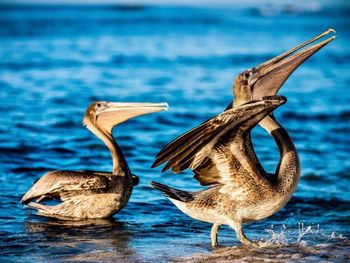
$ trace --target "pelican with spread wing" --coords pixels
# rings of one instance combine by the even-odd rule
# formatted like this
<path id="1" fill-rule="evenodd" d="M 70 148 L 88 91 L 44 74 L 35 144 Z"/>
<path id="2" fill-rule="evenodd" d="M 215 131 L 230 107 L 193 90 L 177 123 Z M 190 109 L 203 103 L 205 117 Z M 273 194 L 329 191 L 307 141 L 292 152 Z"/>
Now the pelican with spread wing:
<path id="1" fill-rule="evenodd" d="M 264 63 L 239 74 L 234 83 L 234 101 L 227 107 L 226 111 L 179 137 L 163 148 L 157 156 L 153 167 L 166 163 L 162 171 L 171 168 L 174 173 L 178 173 L 188 168 L 194 171 L 194 178 L 199 181 L 202 186 L 211 186 L 204 190 L 196 192 L 189 192 L 176 189 L 152 181 L 152 186 L 161 191 L 182 211 L 193 218 L 213 224 L 211 232 L 212 246 L 218 246 L 217 233 L 220 225 L 229 225 L 236 231 L 238 239 L 244 244 L 253 244 L 244 234 L 242 224 L 263 219 L 272 215 L 280 209 L 289 201 L 297 186 L 300 176 L 300 165 L 298 155 L 292 140 L 286 130 L 275 119 L 271 113 L 276 108 L 285 102 L 284 98 L 275 96 L 279 89 L 297 67 L 331 41 L 335 39 L 335 35 L 296 54 L 298 50 L 335 31 L 330 29 L 323 33 L 288 51 Z M 256 156 L 251 142 L 250 131 L 258 122 L 273 138 L 279 149 L 280 157 L 275 173 L 270 174 L 265 171 Z"/>

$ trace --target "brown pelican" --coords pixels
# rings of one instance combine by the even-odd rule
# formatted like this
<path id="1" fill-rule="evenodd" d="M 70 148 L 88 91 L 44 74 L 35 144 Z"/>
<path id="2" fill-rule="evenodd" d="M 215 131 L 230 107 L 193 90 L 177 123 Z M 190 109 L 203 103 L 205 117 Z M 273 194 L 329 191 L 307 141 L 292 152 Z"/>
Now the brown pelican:
<path id="1" fill-rule="evenodd" d="M 227 124 L 221 121 L 221 114 L 176 139 L 167 145 L 158 155 L 153 167 L 168 162 L 162 171 L 172 168 L 173 172 L 178 173 L 187 168 L 192 169 L 195 174 L 194 178 L 204 185 L 211 185 L 211 187 L 199 192 L 188 192 L 175 189 L 155 182 L 150 183 L 156 188 L 161 191 L 184 213 L 196 219 L 208 222 L 213 224 L 211 234 L 212 246 L 217 246 L 217 232 L 221 224 L 229 225 L 236 231 L 238 239 L 244 244 L 252 244 L 243 233 L 242 224 L 262 219 L 270 216 L 276 212 L 288 202 L 295 190 L 300 176 L 300 168 L 299 159 L 293 143 L 286 130 L 276 121 L 272 115 L 266 117 L 259 115 L 260 125 L 272 135 L 280 151 L 280 159 L 275 174 L 268 174 L 262 167 L 252 147 L 249 131 L 256 122 L 256 115 L 248 116 L 252 120 L 242 124 L 244 128 L 235 126 L 227 129 Z M 334 36 L 291 56 L 291 54 L 330 33 L 335 31 L 331 29 L 310 40 L 258 66 L 241 73 L 234 82 L 234 89 L 235 101 L 226 109 L 234 115 L 237 115 L 245 105 L 251 104 L 251 100 L 255 100 L 264 96 L 275 95 L 281 86 L 295 69 L 307 59 L 336 37 Z M 250 123 L 249 129 L 245 127 Z M 237 117 L 232 117 L 235 122 Z"/>
<path id="2" fill-rule="evenodd" d="M 118 103 L 99 101 L 91 104 L 87 109 L 82 123 L 93 133 L 104 142 L 109 149 L 113 160 L 113 172 L 81 171 L 55 171 L 49 172 L 39 179 L 22 198 L 21 203 L 26 204 L 30 208 L 36 209 L 40 215 L 64 219 L 105 218 L 112 216 L 126 205 L 132 192 L 133 187 L 138 181 L 138 177 L 131 174 L 129 167 L 123 154 L 112 134 L 112 130 L 115 126 L 124 122 L 134 117 L 168 109 L 167 103 Z M 61 203 L 54 205 L 48 205 L 38 203 L 46 199 L 57 199 L 61 199 Z"/>

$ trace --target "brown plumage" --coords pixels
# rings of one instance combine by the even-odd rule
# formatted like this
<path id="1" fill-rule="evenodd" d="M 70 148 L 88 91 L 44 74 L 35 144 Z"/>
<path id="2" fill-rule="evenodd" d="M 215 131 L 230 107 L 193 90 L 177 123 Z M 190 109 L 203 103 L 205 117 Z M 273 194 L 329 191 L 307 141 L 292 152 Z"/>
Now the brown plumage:
<path id="1" fill-rule="evenodd" d="M 249 244 L 249 240 L 245 238 L 242 229 L 242 224 L 270 216 L 285 204 L 285 192 L 291 191 L 291 188 L 295 187 L 297 179 L 287 187 L 281 184 L 275 188 L 251 162 L 243 139 L 257 123 L 273 110 L 285 102 L 285 97 L 274 96 L 255 101 L 249 102 L 234 109 L 228 110 L 200 125 L 179 138 L 183 146 L 179 146 L 177 139 L 165 147 L 166 151 L 173 144 L 178 146 L 176 153 L 169 151 L 167 155 L 160 154 L 161 162 L 168 162 L 167 166 L 177 170 L 189 168 L 195 172 L 195 178 L 203 185 L 210 185 L 211 187 L 199 192 L 188 192 L 170 188 L 158 183 L 151 183 L 155 188 L 161 191 L 183 212 L 196 219 L 214 224 L 213 231 L 223 224 L 229 225 L 235 229 L 239 238 L 242 243 Z M 296 177 L 293 172 L 285 176 Z M 217 245 L 216 238 L 213 238 L 213 245 Z"/>
<path id="2" fill-rule="evenodd" d="M 40 178 L 22 198 L 21 203 L 26 204 L 28 208 L 36 209 L 39 215 L 65 219 L 105 218 L 111 216 L 123 208 L 127 203 L 131 195 L 133 187 L 138 183 L 138 177 L 131 174 L 129 167 L 121 150 L 113 137 L 112 132 L 113 127 L 131 118 L 142 115 L 167 109 L 167 104 L 163 103 L 158 104 L 148 103 L 123 103 L 101 102 L 93 102 L 87 109 L 84 117 L 83 124 L 92 132 L 106 144 L 110 151 L 113 161 L 113 172 L 81 171 L 57 171 L 49 172 Z M 47 205 L 39 203 L 47 199 L 58 199 L 62 202 L 56 205 Z"/>
<path id="3" fill-rule="evenodd" d="M 217 232 L 221 224 L 226 224 L 234 228 L 240 241 L 245 244 L 252 244 L 243 233 L 242 224 L 262 219 L 272 215 L 288 202 L 295 190 L 300 176 L 300 168 L 299 159 L 293 143 L 286 130 L 269 113 L 275 108 L 265 105 L 266 109 L 259 114 L 255 114 L 246 110 L 247 105 L 258 108 L 255 100 L 260 99 L 265 96 L 272 96 L 276 94 L 281 86 L 295 69 L 311 56 L 335 38 L 334 36 L 293 55 L 293 53 L 328 34 L 335 31 L 331 29 L 308 41 L 260 65 L 239 74 L 234 83 L 234 100 L 227 108 L 225 112 L 184 134 L 167 145 L 156 157 L 153 167 L 166 163 L 163 170 L 172 169 L 173 173 L 178 173 L 188 168 L 194 171 L 194 178 L 199 181 L 201 185 L 210 185 L 211 187 L 198 192 L 188 192 L 172 188 L 152 181 L 153 186 L 164 193 L 181 211 L 196 219 L 208 222 L 213 224 L 211 233 L 212 245 L 217 246 Z M 280 151 L 280 159 L 274 174 L 268 174 L 263 168 L 255 154 L 250 137 L 250 130 L 258 123 L 269 132 L 275 141 Z M 262 101 L 277 100 L 277 96 Z M 181 196 L 188 196 L 184 200 Z"/>

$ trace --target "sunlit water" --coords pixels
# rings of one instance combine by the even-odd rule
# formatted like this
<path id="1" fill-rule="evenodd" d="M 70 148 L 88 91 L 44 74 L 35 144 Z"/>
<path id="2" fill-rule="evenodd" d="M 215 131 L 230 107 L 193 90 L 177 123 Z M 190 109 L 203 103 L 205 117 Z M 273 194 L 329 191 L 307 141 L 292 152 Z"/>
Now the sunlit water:
<path id="1" fill-rule="evenodd" d="M 99 260 L 103 261 L 148 261 L 221 259 L 226 261 L 267 259 L 284 261 L 291 260 L 318 261 L 322 260 L 349 261 L 349 237 L 350 103 L 350 58 L 349 43 L 350 13 L 348 9 L 317 6 L 310 8 L 276 8 L 267 6 L 261 9 L 137 7 L 133 8 L 107 7 L 1 7 L 0 12 L 0 161 L 0 259 L 24 262 Z M 162 174 L 159 169 L 150 169 L 155 155 L 170 140 L 205 120 L 221 112 L 232 99 L 231 85 L 234 77 L 243 70 L 262 62 L 331 27 L 337 30 L 338 39 L 322 50 L 294 73 L 279 93 L 288 97 L 288 103 L 276 111 L 276 116 L 292 136 L 299 152 L 302 166 L 302 177 L 295 195 L 285 208 L 269 219 L 246 226 L 247 236 L 264 244 L 261 249 L 250 249 L 240 245 L 231 229 L 224 227 L 219 232 L 220 249 L 211 250 L 209 237 L 210 225 L 193 220 L 180 212 L 158 192 L 148 185 L 151 179 L 184 189 L 200 189 L 188 170 L 182 175 Z M 99 140 L 81 125 L 85 108 L 92 100 L 167 102 L 172 106 L 169 111 L 141 117 L 117 127 L 114 133 L 125 154 L 133 173 L 141 177 L 140 185 L 135 188 L 129 204 L 111 220 L 65 222 L 38 217 L 19 204 L 19 200 L 37 178 L 46 172 L 55 169 L 83 169 L 111 171 L 110 153 Z M 259 156 L 267 170 L 273 171 L 278 159 L 278 152 L 271 138 L 258 127 L 254 132 L 254 143 Z"/>

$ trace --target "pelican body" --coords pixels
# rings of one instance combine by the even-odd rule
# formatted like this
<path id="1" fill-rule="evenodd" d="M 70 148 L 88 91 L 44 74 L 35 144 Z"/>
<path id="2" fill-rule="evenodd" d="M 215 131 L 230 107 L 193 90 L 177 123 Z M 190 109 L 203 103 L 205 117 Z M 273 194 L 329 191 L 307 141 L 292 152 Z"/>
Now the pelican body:
<path id="1" fill-rule="evenodd" d="M 179 137 L 164 147 L 157 156 L 153 167 L 166 163 L 162 171 L 171 168 L 174 173 L 178 173 L 188 168 L 193 170 L 195 179 L 199 181 L 201 185 L 210 187 L 201 191 L 191 192 L 175 189 L 156 182 L 151 182 L 152 186 L 159 190 L 184 213 L 195 219 L 213 224 L 211 231 L 211 240 L 212 246 L 218 246 L 217 233 L 220 225 L 228 225 L 234 229 L 240 242 L 247 245 L 256 245 L 244 235 L 243 224 L 260 220 L 269 217 L 278 211 L 289 201 L 296 189 L 300 176 L 300 163 L 296 149 L 287 131 L 274 118 L 272 111 L 287 100 L 283 97 L 275 96 L 279 89 L 297 67 L 331 41 L 335 39 L 335 35 L 298 53 L 293 53 L 321 38 L 335 31 L 330 29 L 298 46 L 262 64 L 247 70 L 238 75 L 234 82 L 233 90 L 234 94 L 234 101 L 227 107 L 225 112 L 207 121 Z M 264 170 L 255 153 L 251 140 L 250 131 L 258 123 L 272 136 L 280 152 L 280 159 L 274 174 L 269 174 Z"/>
<path id="2" fill-rule="evenodd" d="M 55 171 L 49 172 L 40 178 L 29 190 L 22 198 L 21 203 L 26 204 L 27 207 L 37 210 L 39 215 L 64 219 L 108 218 L 112 216 L 123 208 L 127 203 L 131 195 L 133 188 L 138 182 L 138 177 L 131 174 L 129 167 L 123 154 L 112 134 L 112 129 L 117 125 L 131 118 L 142 115 L 165 110 L 168 108 L 167 103 L 118 103 L 99 101 L 91 104 L 87 109 L 82 123 L 93 133 L 104 142 L 109 149 L 113 160 L 113 172 L 83 171 Z M 47 205 L 40 203 L 47 199 L 58 199 L 62 202 L 56 205 Z"/>

